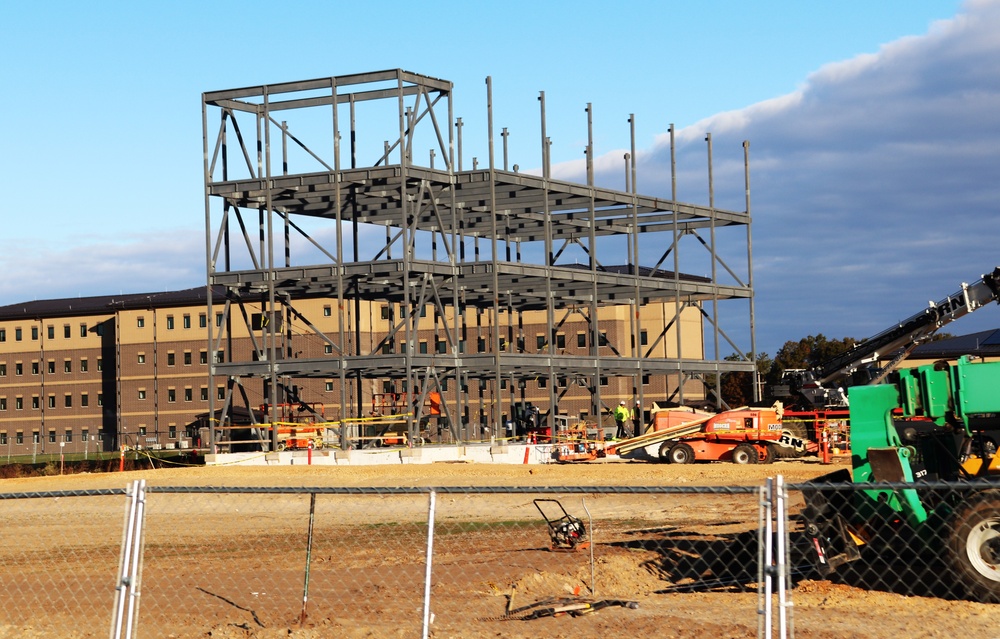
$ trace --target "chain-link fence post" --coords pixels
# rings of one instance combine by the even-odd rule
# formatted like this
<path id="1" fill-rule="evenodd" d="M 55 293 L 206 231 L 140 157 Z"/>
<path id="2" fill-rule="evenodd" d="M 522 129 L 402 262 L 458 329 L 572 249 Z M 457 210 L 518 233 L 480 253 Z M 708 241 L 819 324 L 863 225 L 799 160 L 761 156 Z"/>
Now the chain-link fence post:
<path id="1" fill-rule="evenodd" d="M 430 597 L 431 593 L 433 551 L 436 496 L 436 491 L 432 490 L 429 493 L 427 541 L 423 615 L 422 634 L 423 639 L 428 639 L 429 635 L 429 627 L 433 620 L 430 608 L 431 601 Z"/>
<path id="2" fill-rule="evenodd" d="M 145 480 L 136 480 L 129 485 L 126 493 L 127 497 L 115 598 L 110 635 L 111 639 L 123 637 L 127 639 L 131 638 L 137 624 L 139 605 L 142 555 L 144 542 L 145 494 Z"/>

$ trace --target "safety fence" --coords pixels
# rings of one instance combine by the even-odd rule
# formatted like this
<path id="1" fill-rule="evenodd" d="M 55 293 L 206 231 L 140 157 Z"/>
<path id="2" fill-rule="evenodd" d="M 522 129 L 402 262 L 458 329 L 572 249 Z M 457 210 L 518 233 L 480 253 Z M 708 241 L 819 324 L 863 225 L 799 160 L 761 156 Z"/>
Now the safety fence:
<path id="1" fill-rule="evenodd" d="M 978 595 L 991 592 L 987 558 L 1000 536 L 1000 500 L 967 485 L 921 490 L 928 526 L 891 508 L 910 498 L 901 487 L 859 490 L 849 484 L 783 485 L 779 478 L 761 487 L 464 487 L 414 488 L 149 486 L 139 481 L 121 489 L 0 494 L 4 525 L 0 531 L 0 637 L 108 637 L 222 637 L 516 637 L 565 636 L 752 637 L 756 636 L 867 637 L 934 636 L 962 620 L 964 630 L 988 637 L 995 630 L 991 606 L 955 589 L 977 573 L 984 579 Z M 944 555 L 938 535 L 948 528 L 946 513 L 968 512 L 960 529 L 968 565 Z M 871 533 L 867 545 L 853 553 L 835 533 L 844 529 Z M 889 508 L 858 509 L 852 502 L 871 498 Z M 976 493 L 978 505 L 958 506 Z"/>

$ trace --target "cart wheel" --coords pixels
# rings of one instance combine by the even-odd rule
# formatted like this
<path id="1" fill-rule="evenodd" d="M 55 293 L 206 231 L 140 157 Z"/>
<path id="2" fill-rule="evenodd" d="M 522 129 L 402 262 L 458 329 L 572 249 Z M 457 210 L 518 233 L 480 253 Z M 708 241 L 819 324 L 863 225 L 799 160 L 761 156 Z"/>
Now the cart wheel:
<path id="1" fill-rule="evenodd" d="M 279 451 L 284 451 L 286 448 L 286 444 L 283 442 L 281 442 L 277 444 L 276 450 Z"/>
<path id="2" fill-rule="evenodd" d="M 732 453 L 732 463 L 743 465 L 754 464 L 758 462 L 759 456 L 756 448 L 749 444 L 741 444 L 736 446 Z"/>
<path id="3" fill-rule="evenodd" d="M 681 442 L 674 445 L 668 450 L 668 459 L 670 463 L 681 464 L 685 464 L 692 463 L 695 458 L 694 450 L 689 444 Z"/>
<path id="4" fill-rule="evenodd" d="M 950 529 L 947 547 L 949 559 L 955 574 L 971 599 L 986 603 L 1000 603 L 1000 492 L 990 491 L 977 497 L 957 510 Z"/>

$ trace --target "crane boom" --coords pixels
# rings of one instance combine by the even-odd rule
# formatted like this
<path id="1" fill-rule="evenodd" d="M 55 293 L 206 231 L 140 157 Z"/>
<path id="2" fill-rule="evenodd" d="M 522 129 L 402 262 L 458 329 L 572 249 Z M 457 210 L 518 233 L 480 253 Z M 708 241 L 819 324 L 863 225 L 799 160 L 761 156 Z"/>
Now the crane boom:
<path id="1" fill-rule="evenodd" d="M 857 371 L 870 365 L 887 356 L 894 355 L 892 360 L 882 368 L 874 370 L 864 384 L 878 383 L 893 370 L 919 345 L 929 340 L 934 333 L 946 325 L 993 302 L 1000 302 L 1000 266 L 971 284 L 963 283 L 957 292 L 937 302 L 931 301 L 928 307 L 916 314 L 859 343 L 849 350 L 828 360 L 813 370 L 787 370 L 783 378 L 784 384 L 775 388 L 775 396 L 796 396 L 807 404 L 804 408 L 833 407 L 847 407 L 847 399 L 841 387 Z"/>

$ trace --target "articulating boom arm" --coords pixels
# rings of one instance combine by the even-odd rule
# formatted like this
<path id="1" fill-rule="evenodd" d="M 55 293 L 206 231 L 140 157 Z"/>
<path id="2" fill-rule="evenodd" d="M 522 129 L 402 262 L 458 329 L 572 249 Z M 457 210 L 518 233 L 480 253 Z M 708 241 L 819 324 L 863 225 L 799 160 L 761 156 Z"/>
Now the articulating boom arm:
<path id="1" fill-rule="evenodd" d="M 993 272 L 983 275 L 981 279 L 970 285 L 964 283 L 958 292 L 936 303 L 931 302 L 929 307 L 894 326 L 860 343 L 847 352 L 824 363 L 817 375 L 820 384 L 827 384 L 844 379 L 863 365 L 901 349 L 907 354 L 918 345 L 926 341 L 940 328 L 994 301 L 1000 301 L 1000 267 L 996 267 Z M 892 364 L 880 372 L 877 382 L 896 366 Z M 895 365 L 904 359 L 905 355 L 893 361 Z"/>

